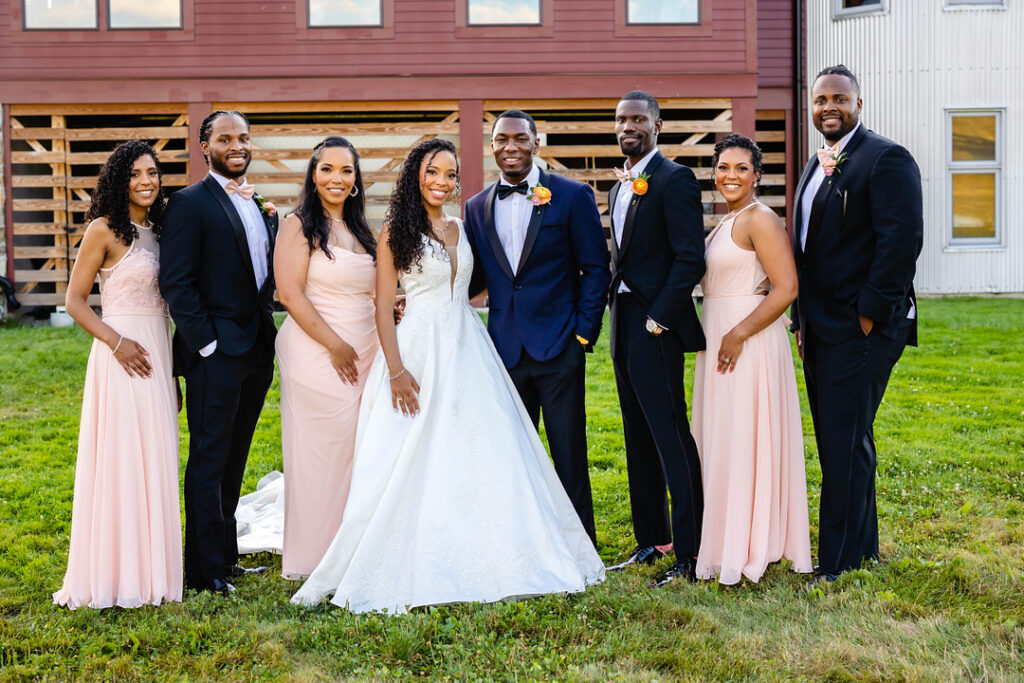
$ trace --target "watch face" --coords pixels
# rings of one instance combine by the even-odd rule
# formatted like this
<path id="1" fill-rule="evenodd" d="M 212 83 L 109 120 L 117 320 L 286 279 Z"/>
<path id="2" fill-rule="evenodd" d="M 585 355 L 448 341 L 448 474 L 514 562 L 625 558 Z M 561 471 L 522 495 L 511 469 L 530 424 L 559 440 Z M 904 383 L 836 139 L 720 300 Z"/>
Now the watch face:
<path id="1" fill-rule="evenodd" d="M 652 333 L 656 330 L 657 326 L 653 320 L 648 319 L 646 322 L 646 330 Z"/>

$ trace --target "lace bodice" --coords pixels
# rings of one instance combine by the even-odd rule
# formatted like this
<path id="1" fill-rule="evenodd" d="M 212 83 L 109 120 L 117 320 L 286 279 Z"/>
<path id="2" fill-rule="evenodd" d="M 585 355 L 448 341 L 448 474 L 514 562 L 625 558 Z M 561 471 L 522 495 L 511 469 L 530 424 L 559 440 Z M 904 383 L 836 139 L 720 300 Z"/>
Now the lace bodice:
<path id="1" fill-rule="evenodd" d="M 455 250 L 457 257 L 453 262 L 445 248 L 437 242 L 422 236 L 423 250 L 419 264 L 414 264 L 408 271 L 401 273 L 400 279 L 406 295 L 406 315 L 434 314 L 445 307 L 460 308 L 468 304 L 468 290 L 473 268 L 472 251 L 467 241 L 461 220 L 455 220 L 460 236 Z"/>
<path id="2" fill-rule="evenodd" d="M 158 289 L 159 263 L 159 243 L 150 229 L 136 226 L 138 235 L 125 255 L 112 268 L 100 269 L 99 273 L 100 281 L 101 307 L 104 315 L 125 314 L 167 315 L 167 307 Z"/>

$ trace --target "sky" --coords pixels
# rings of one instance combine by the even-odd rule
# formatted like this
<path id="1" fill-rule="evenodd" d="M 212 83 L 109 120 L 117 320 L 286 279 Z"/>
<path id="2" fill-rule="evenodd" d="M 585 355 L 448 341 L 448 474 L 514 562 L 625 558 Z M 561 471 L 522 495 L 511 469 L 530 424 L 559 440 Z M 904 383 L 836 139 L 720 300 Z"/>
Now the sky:
<path id="1" fill-rule="evenodd" d="M 376 0 L 309 0 L 309 26 L 376 26 L 381 24 L 380 2 Z"/>
<path id="2" fill-rule="evenodd" d="M 468 24 L 540 24 L 540 0 L 469 0 L 468 7 Z"/>
<path id="3" fill-rule="evenodd" d="M 692 23 L 699 20 L 699 0 L 628 0 L 628 17 L 630 23 Z"/>

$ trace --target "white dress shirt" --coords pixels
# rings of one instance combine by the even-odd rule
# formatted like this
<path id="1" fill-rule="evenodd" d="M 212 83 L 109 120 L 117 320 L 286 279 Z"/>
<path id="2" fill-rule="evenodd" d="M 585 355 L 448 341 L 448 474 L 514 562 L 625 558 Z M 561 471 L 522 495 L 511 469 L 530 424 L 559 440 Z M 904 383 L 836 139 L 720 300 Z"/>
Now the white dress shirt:
<path id="1" fill-rule="evenodd" d="M 621 183 L 616 197 L 614 211 L 612 218 L 613 235 L 617 246 L 621 245 L 626 215 L 634 194 L 632 183 Z M 633 179 L 637 178 L 645 169 L 649 162 L 658 151 L 656 146 L 634 166 L 630 167 L 628 159 L 625 164 L 625 169 Z M 618 292 L 630 292 L 629 288 L 623 283 L 619 284 Z"/>
<path id="2" fill-rule="evenodd" d="M 819 164 L 804 187 L 803 192 L 799 200 L 801 204 L 801 217 L 800 236 L 801 250 L 805 250 L 809 221 L 813 200 L 826 176 L 823 168 Z M 840 154 L 861 124 L 859 123 L 839 141 L 836 156 Z M 826 144 L 821 148 L 828 148 Z"/>
<path id="3" fill-rule="evenodd" d="M 246 232 L 247 243 L 253 266 L 257 289 L 261 288 L 268 275 L 268 260 L 269 240 L 267 233 L 266 225 L 255 199 L 246 199 L 236 192 L 228 195 L 242 222 Z M 198 351 L 202 357 L 208 357 L 216 350 L 217 344 L 216 339 Z M 210 170 L 209 174 L 219 183 L 222 188 L 231 180 Z M 234 180 L 240 185 L 245 185 L 245 177 Z"/>
<path id="4" fill-rule="evenodd" d="M 494 207 L 495 228 L 512 271 L 517 272 L 533 208 L 532 202 L 523 194 L 513 193 L 504 199 L 496 199 Z M 541 171 L 535 164 L 525 178 L 529 188 L 535 187 L 539 181 Z M 510 186 L 515 185 L 501 175 L 498 184 Z"/>

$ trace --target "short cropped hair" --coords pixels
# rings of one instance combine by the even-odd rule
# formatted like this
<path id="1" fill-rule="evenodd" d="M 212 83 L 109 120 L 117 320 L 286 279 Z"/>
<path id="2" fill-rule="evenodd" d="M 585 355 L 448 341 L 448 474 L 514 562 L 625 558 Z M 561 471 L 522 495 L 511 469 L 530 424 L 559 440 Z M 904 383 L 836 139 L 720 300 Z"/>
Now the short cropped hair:
<path id="1" fill-rule="evenodd" d="M 860 95 L 860 86 L 857 78 L 844 64 L 839 64 L 826 67 L 817 74 L 814 80 L 815 82 L 823 76 L 834 75 L 844 76 L 850 80 L 858 96 Z"/>
<path id="2" fill-rule="evenodd" d="M 641 90 L 634 90 L 627 93 L 620 98 L 620 101 L 636 100 L 645 102 L 652 117 L 656 119 L 660 118 L 660 107 L 656 98 L 648 92 Z"/>
<path id="3" fill-rule="evenodd" d="M 503 112 L 497 117 L 492 125 L 492 133 L 497 124 L 498 121 L 504 118 L 513 118 L 527 121 L 531 133 L 536 137 L 538 134 L 536 124 L 532 116 L 525 112 L 517 109 L 508 109 Z"/>

